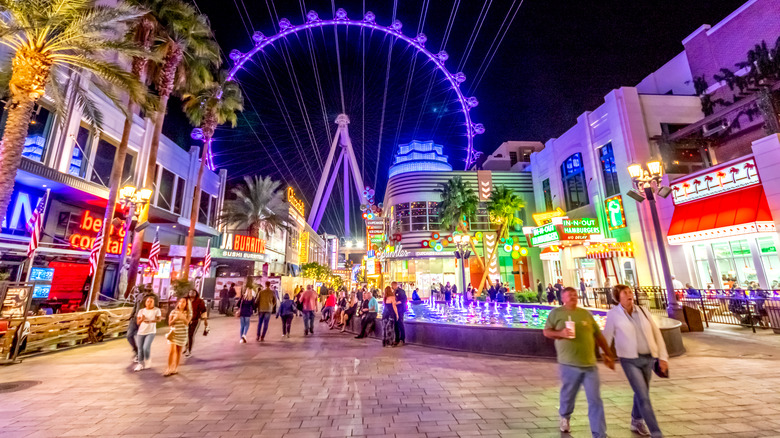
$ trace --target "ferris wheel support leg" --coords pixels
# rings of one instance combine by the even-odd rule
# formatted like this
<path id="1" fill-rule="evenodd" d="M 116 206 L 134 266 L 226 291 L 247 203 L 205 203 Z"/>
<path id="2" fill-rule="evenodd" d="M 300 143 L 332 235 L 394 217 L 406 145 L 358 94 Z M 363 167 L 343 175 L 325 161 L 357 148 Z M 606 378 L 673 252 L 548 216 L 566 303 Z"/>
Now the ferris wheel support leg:
<path id="1" fill-rule="evenodd" d="M 322 197 L 324 188 L 325 188 L 328 177 L 330 175 L 331 167 L 341 132 L 341 125 L 335 135 L 325 164 L 323 168 L 323 172 L 320 179 L 318 187 L 309 217 L 309 223 L 315 231 L 318 229 L 319 221 L 315 220 L 319 215 L 321 218 L 320 210 L 325 209 L 321 205 L 323 199 Z M 327 196 L 325 198 L 327 201 Z"/>
<path id="2" fill-rule="evenodd" d="M 324 195 L 324 200 L 323 204 L 327 204 L 327 200 L 329 200 L 338 174 L 337 170 L 338 170 L 344 157 L 343 149 L 340 155 L 336 164 L 327 185 Z M 317 230 L 321 222 L 325 210 L 325 206 L 323 205 L 322 208 L 319 208 L 315 217 L 313 218 L 313 222 L 310 223 L 312 229 Z"/>
<path id="3" fill-rule="evenodd" d="M 345 236 L 346 238 L 350 238 L 351 234 L 350 221 L 350 198 L 349 193 L 350 189 L 349 178 L 349 171 L 350 167 L 349 160 L 344 160 L 343 167 L 343 183 L 344 205 L 344 214 Z M 343 151 L 342 154 L 343 157 Z"/>

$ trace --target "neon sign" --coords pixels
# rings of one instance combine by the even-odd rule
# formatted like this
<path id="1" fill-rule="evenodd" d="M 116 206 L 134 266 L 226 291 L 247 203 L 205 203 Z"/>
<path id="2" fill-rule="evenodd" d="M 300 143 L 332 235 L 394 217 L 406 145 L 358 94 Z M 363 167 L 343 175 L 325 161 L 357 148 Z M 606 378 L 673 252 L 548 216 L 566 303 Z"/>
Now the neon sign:
<path id="1" fill-rule="evenodd" d="M 565 212 L 559 207 L 554 210 L 547 212 L 532 214 L 532 217 L 537 226 L 541 226 L 551 222 L 552 218 L 557 217 L 561 217 L 565 216 Z"/>
<path id="2" fill-rule="evenodd" d="M 288 187 L 287 192 L 287 200 L 291 207 L 296 211 L 302 216 L 306 215 L 305 214 L 305 206 L 304 202 L 296 197 L 294 189 L 292 187 Z"/>
<path id="3" fill-rule="evenodd" d="M 627 227 L 626 226 L 626 222 L 623 204 L 621 195 L 615 196 L 605 200 L 605 205 L 608 229 L 613 230 Z"/>
<path id="4" fill-rule="evenodd" d="M 234 235 L 234 239 L 232 249 L 238 251 L 260 253 L 262 254 L 265 253 L 266 247 L 266 241 L 255 237 L 242 235 Z"/>
<path id="5" fill-rule="evenodd" d="M 79 224 L 80 232 L 73 233 L 68 238 L 71 247 L 82 250 L 91 250 L 95 239 L 103 224 L 103 219 L 91 216 L 89 210 L 85 211 Z M 106 245 L 107 253 L 114 254 L 120 254 L 123 240 L 125 235 L 124 227 L 120 227 L 117 233 L 119 237 L 118 239 L 112 239 L 115 230 L 112 224 L 109 230 L 109 237 Z M 81 234 L 82 232 L 96 233 L 94 235 Z M 130 245 L 128 245 L 127 254 L 130 254 Z"/>
<path id="6" fill-rule="evenodd" d="M 563 234 L 568 235 L 576 234 L 578 235 L 582 234 L 583 235 L 600 234 L 600 229 L 595 218 L 581 218 L 579 219 L 562 219 Z"/>
<path id="7" fill-rule="evenodd" d="M 548 243 L 552 242 L 556 242 L 560 240 L 560 237 L 556 226 L 552 224 L 548 224 L 540 227 L 533 228 L 531 235 L 531 245 L 535 247 Z"/>
<path id="8" fill-rule="evenodd" d="M 755 159 L 751 158 L 723 166 L 714 168 L 708 172 L 694 177 L 683 180 L 671 185 L 674 204 L 678 205 L 749 186 L 760 184 L 760 180 L 757 170 Z"/>
<path id="9" fill-rule="evenodd" d="M 24 235 L 29 235 L 26 225 L 31 217 L 33 211 L 40 201 L 43 192 L 16 184 L 8 207 L 2 220 L 2 232 L 7 234 Z"/>

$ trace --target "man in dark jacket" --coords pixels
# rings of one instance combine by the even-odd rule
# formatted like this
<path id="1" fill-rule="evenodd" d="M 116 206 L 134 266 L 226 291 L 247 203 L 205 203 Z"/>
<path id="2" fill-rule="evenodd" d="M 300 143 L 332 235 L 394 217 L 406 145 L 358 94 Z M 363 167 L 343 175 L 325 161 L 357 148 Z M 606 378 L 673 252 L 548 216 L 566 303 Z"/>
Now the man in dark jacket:
<path id="1" fill-rule="evenodd" d="M 537 282 L 536 286 L 537 290 L 537 295 L 539 305 L 540 303 L 541 305 L 543 301 L 544 289 L 543 285 L 540 279 L 537 279 L 536 282 Z"/>
<path id="2" fill-rule="evenodd" d="M 395 297 L 397 305 L 398 317 L 395 323 L 394 329 L 395 335 L 395 345 L 398 345 L 402 343 L 405 345 L 405 339 L 404 316 L 407 309 L 407 296 L 405 290 L 399 286 L 397 282 L 391 282 L 391 288 L 395 290 Z"/>

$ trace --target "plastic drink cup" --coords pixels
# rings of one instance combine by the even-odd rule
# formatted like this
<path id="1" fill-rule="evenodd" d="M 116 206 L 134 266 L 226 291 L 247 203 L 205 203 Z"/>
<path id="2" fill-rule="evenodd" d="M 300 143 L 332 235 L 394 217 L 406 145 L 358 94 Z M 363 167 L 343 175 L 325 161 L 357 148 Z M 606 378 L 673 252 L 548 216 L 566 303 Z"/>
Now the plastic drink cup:
<path id="1" fill-rule="evenodd" d="M 566 326 L 566 328 L 570 333 L 571 334 L 567 337 L 571 339 L 575 338 L 575 332 L 576 322 L 571 320 L 571 318 L 569 318 L 569 320 L 565 322 Z"/>

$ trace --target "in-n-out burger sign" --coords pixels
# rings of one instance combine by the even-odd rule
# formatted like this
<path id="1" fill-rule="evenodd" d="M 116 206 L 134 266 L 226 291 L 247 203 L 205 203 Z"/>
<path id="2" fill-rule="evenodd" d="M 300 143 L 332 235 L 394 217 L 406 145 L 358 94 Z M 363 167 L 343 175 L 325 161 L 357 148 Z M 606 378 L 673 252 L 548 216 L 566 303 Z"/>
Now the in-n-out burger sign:
<path id="1" fill-rule="evenodd" d="M 265 253 L 266 247 L 266 241 L 255 237 L 242 235 L 234 235 L 233 244 L 231 249 L 235 251 L 249 252 L 256 253 Z"/>
<path id="2" fill-rule="evenodd" d="M 86 209 L 79 223 L 79 230 L 75 232 L 68 237 L 69 244 L 74 248 L 82 250 L 91 250 L 97 235 L 100 231 L 103 224 L 103 218 L 92 216 L 91 212 Z M 106 246 L 107 253 L 114 254 L 120 254 L 123 240 L 125 235 L 125 228 L 120 226 L 117 231 L 112 224 L 109 229 L 108 238 Z M 130 251 L 130 245 L 128 245 L 128 255 Z M 114 235 L 116 231 L 118 238 Z"/>

